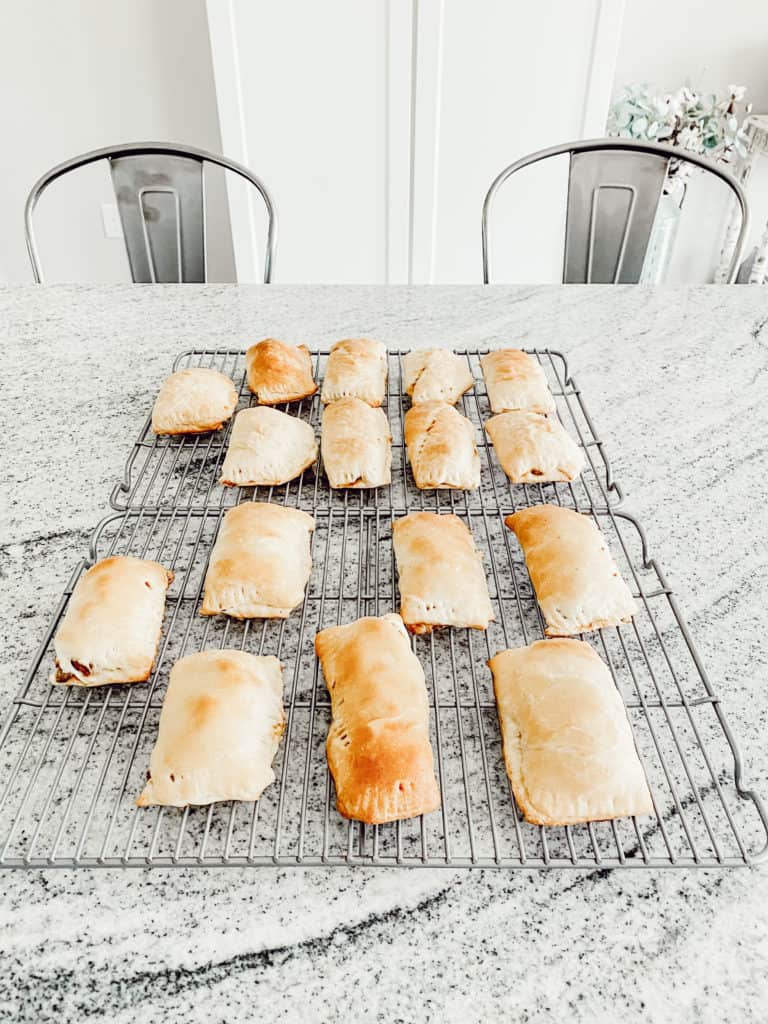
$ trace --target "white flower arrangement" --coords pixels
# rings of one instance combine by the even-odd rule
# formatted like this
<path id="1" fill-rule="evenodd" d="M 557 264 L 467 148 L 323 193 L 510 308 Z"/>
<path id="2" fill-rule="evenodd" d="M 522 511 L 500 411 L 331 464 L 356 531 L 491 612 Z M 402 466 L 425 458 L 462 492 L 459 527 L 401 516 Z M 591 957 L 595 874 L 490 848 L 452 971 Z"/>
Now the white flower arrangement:
<path id="1" fill-rule="evenodd" d="M 686 84 L 673 93 L 658 95 L 646 84 L 636 84 L 625 87 L 624 94 L 611 105 L 608 121 L 608 135 L 669 144 L 726 164 L 734 162 L 746 155 L 747 137 L 743 128 L 745 118 L 751 111 L 751 104 L 746 105 L 741 116 L 737 110 L 746 93 L 745 86 L 729 85 L 727 97 L 719 99 L 713 94 L 703 94 Z"/>

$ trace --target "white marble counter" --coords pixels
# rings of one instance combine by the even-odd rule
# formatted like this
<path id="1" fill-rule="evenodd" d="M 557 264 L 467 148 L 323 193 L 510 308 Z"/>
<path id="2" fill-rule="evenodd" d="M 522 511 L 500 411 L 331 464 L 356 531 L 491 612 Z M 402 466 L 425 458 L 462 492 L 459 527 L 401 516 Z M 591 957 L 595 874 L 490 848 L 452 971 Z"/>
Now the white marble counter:
<path id="1" fill-rule="evenodd" d="M 758 288 L 406 288 L 185 286 L 7 289 L 0 292 L 4 435 L 0 554 L 2 580 L 0 710 L 4 712 L 90 530 L 107 511 L 110 488 L 174 354 L 196 344 L 240 346 L 270 334 L 318 345 L 348 335 L 371 335 L 393 346 L 511 342 L 555 346 L 567 354 L 627 496 L 627 505 L 645 524 L 653 552 L 665 568 L 744 749 L 747 781 L 768 795 L 768 645 L 766 641 L 768 506 L 768 292 Z M 200 1021 L 269 1020 L 485 1021 L 499 1017 L 528 1021 L 764 1021 L 768 991 L 768 867 L 734 871 L 530 873 L 366 870 L 45 871 L 5 873 L 0 934 L 0 1020 Z"/>

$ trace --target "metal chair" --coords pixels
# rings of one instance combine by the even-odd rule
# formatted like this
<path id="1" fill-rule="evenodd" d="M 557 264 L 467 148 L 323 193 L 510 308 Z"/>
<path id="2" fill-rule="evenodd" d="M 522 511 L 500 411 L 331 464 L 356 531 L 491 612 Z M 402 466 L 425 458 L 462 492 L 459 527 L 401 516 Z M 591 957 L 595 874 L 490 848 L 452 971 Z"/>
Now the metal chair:
<path id="1" fill-rule="evenodd" d="M 501 186 L 517 171 L 547 158 L 569 154 L 570 158 L 562 283 L 638 283 L 657 209 L 671 160 L 686 162 L 717 176 L 730 188 L 739 205 L 741 222 L 726 281 L 733 282 L 738 271 L 749 221 L 747 202 L 741 186 L 732 174 L 707 159 L 674 147 L 616 138 L 607 138 L 567 143 L 533 153 L 509 165 L 494 180 L 485 197 L 482 216 L 483 283 L 489 283 L 489 220 L 494 199 Z"/>
<path id="2" fill-rule="evenodd" d="M 63 162 L 41 176 L 30 191 L 25 207 L 25 236 L 35 281 L 42 284 L 43 277 L 33 226 L 33 215 L 40 196 L 53 181 L 72 171 L 100 160 L 108 160 L 121 221 L 132 278 L 137 283 L 203 283 L 207 281 L 207 258 L 204 165 L 210 163 L 238 175 L 250 183 L 259 192 L 267 210 L 268 222 L 263 282 L 270 283 L 276 242 L 276 217 L 272 200 L 265 185 L 246 167 L 219 155 L 185 145 L 148 142 L 100 148 Z"/>

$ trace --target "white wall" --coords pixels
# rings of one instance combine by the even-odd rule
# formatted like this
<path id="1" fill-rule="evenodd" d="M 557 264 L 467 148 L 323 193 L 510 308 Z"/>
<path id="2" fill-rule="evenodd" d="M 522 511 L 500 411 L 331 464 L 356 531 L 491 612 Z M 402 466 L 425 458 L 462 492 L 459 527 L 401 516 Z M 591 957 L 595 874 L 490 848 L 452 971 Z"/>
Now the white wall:
<path id="1" fill-rule="evenodd" d="M 0 278 L 11 282 L 32 280 L 23 237 L 23 205 L 30 187 L 42 172 L 66 158 L 100 146 L 129 141 L 168 140 L 221 150 L 204 0 L 4 0 L 0 6 L 0 136 L 4 153 L 0 167 Z M 123 239 L 104 239 L 100 203 L 115 200 L 105 166 L 89 170 L 77 182 L 55 184 L 40 205 L 40 247 L 47 279 L 104 281 L 128 279 Z M 212 235 L 211 278 L 232 279 L 233 269 L 228 224 Z"/>
<path id="2" fill-rule="evenodd" d="M 689 77 L 692 84 L 708 92 L 722 93 L 731 83 L 745 85 L 757 112 L 768 112 L 768 3 L 764 0 L 730 0 L 726 2 L 683 3 L 678 0 L 629 0 L 625 8 L 624 21 L 615 74 L 616 91 L 626 83 L 647 82 L 666 92 L 675 89 Z"/>
<path id="3" fill-rule="evenodd" d="M 312 0 L 207 0 L 223 142 L 227 152 L 258 169 L 275 197 L 280 223 L 276 282 L 476 282 L 481 280 L 480 215 L 485 191 L 501 168 L 532 149 L 602 131 L 610 98 L 622 0 L 540 0 L 534 5 L 498 0 Z M 496 239 L 507 244 L 496 255 L 502 279 L 524 281 L 558 278 L 562 254 L 548 236 L 562 231 L 563 205 L 551 202 L 551 181 L 538 181 L 499 204 Z M 245 280 L 259 264 L 247 226 L 247 211 L 232 203 L 238 277 Z"/>

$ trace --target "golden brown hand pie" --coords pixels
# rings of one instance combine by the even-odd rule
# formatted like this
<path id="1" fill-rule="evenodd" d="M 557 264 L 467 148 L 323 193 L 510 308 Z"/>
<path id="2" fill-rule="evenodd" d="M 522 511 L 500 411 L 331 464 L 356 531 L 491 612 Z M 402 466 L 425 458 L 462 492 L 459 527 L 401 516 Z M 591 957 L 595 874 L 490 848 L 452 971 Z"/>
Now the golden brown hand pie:
<path id="1" fill-rule="evenodd" d="M 624 707 L 609 670 L 588 643 L 571 639 L 538 641 L 526 647 L 502 651 L 489 661 L 493 676 L 503 739 L 505 764 L 517 802 L 527 821 L 537 825 L 554 826 L 653 813 L 653 804 Z"/>
<path id="2" fill-rule="evenodd" d="M 601 532 L 590 517 L 566 508 L 546 504 L 520 510 L 505 519 L 506 525 L 513 530 L 523 550 L 529 574 L 546 623 L 546 636 L 567 636 L 629 622 L 636 611 L 635 602 L 628 588 L 622 579 Z"/>
<path id="3" fill-rule="evenodd" d="M 480 460 L 474 439 L 475 431 L 471 422 L 450 405 L 439 401 L 425 401 L 411 408 L 406 414 L 404 424 L 405 440 L 412 471 L 417 489 L 474 489 L 480 486 Z"/>
<path id="4" fill-rule="evenodd" d="M 78 580 L 54 638 L 56 668 L 52 681 L 69 685 L 89 686 L 147 681 L 152 671 L 161 631 L 167 590 L 174 574 L 156 562 L 125 556 L 115 556 L 98 561 Z"/>
<path id="5" fill-rule="evenodd" d="M 338 812 L 346 817 L 376 824 L 425 814 L 440 807 L 440 792 L 435 778 L 430 740 L 427 694 L 423 670 L 411 648 L 400 617 L 390 613 L 380 618 L 363 618 L 349 624 L 325 629 L 316 635 L 315 646 L 331 698 L 332 718 L 326 745 L 328 764 L 336 786 Z"/>
<path id="6" fill-rule="evenodd" d="M 373 488 L 390 484 L 391 478 L 391 438 L 387 416 L 382 408 L 371 406 L 355 397 L 336 400 L 324 408 L 321 433 L 321 448 L 323 464 L 331 488 Z"/>
<path id="7" fill-rule="evenodd" d="M 525 410 L 547 415 L 556 410 L 555 400 L 548 388 L 545 374 L 537 359 L 522 351 L 514 349 L 498 349 L 480 358 L 491 408 L 494 413 L 518 410 Z"/>
<path id="8" fill-rule="evenodd" d="M 297 477 L 317 459 L 318 448 L 313 429 L 307 422 L 268 406 L 258 406 L 242 410 L 236 415 L 221 474 L 221 484 L 235 486 L 270 486 L 283 484 Z"/>
<path id="9" fill-rule="evenodd" d="M 395 521 L 393 528 L 393 542 L 398 572 L 401 601 L 400 614 L 408 629 L 414 633 L 428 633 L 436 626 L 447 626 L 485 629 L 494 618 L 481 556 L 467 526 L 456 515 L 417 511 Z"/>
<path id="10" fill-rule="evenodd" d="M 274 405 L 299 400 L 313 395 L 318 390 L 313 378 L 311 354 L 305 345 L 294 346 L 272 338 L 262 340 L 248 349 L 246 353 L 247 386 L 255 394 L 262 405 Z"/>
<path id="11" fill-rule="evenodd" d="M 256 801 L 275 777 L 272 762 L 284 729 L 282 666 L 274 656 L 255 656 L 244 651 L 223 649 L 205 651 L 184 657 L 173 666 L 160 717 L 158 736 L 151 757 L 146 786 L 137 801 L 137 806 L 159 805 L 181 807 L 227 800 Z"/>
<path id="12" fill-rule="evenodd" d="M 414 405 L 427 401 L 443 401 L 454 405 L 463 394 L 472 388 L 474 383 L 473 376 L 465 359 L 446 349 L 433 349 L 429 350 L 413 350 L 403 357 L 403 370 L 404 386 Z"/>
<path id="13" fill-rule="evenodd" d="M 485 429 L 493 442 L 498 459 L 506 474 L 513 483 L 540 483 L 574 480 L 584 468 L 584 459 L 581 451 L 556 418 L 525 411 L 516 411 L 499 414 L 490 418 L 485 425 Z"/>
<path id="14" fill-rule="evenodd" d="M 195 434 L 219 429 L 232 415 L 237 404 L 238 397 L 235 385 L 229 377 L 212 368 L 192 367 L 174 372 L 163 384 L 154 405 L 152 415 L 152 430 L 159 435 Z"/>
<path id="15" fill-rule="evenodd" d="M 311 571 L 310 535 L 314 528 L 314 519 L 303 511 L 270 503 L 246 502 L 228 511 L 224 517 L 212 552 L 206 577 L 201 615 L 225 614 L 235 618 L 287 618 L 292 610 L 303 601 L 305 588 Z"/>
<path id="16" fill-rule="evenodd" d="M 347 397 L 356 397 L 372 406 L 380 406 L 385 398 L 387 374 L 387 353 L 386 346 L 378 342 L 366 339 L 346 339 L 335 343 L 331 348 L 322 389 L 322 400 L 325 404 Z"/>

